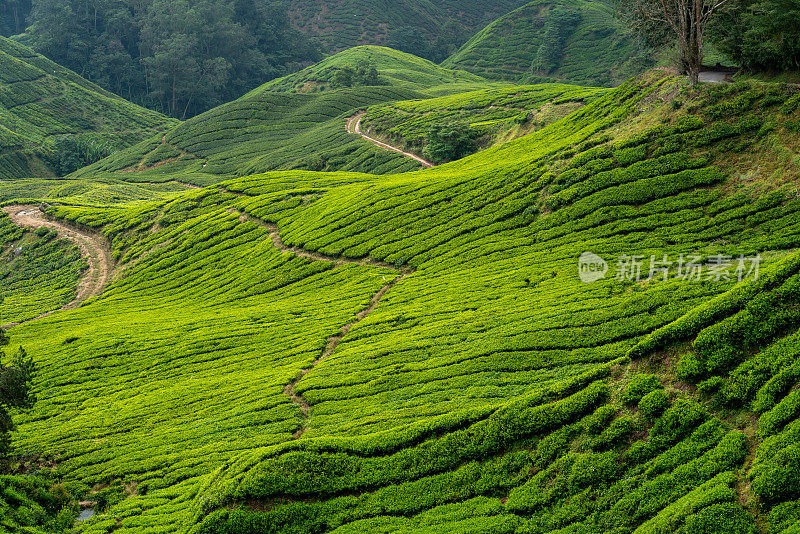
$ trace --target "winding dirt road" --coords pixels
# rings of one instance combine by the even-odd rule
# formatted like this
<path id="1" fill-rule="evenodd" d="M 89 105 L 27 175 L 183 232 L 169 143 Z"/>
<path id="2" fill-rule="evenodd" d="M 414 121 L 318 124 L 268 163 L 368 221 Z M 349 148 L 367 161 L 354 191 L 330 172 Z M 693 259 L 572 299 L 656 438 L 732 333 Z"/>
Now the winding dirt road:
<path id="1" fill-rule="evenodd" d="M 79 282 L 77 296 L 71 301 L 59 310 L 75 309 L 89 298 L 100 295 L 111 279 L 115 267 L 106 241 L 101 237 L 55 221 L 48 220 L 38 206 L 30 205 L 13 205 L 2 208 L 15 224 L 32 229 L 45 227 L 56 230 L 59 236 L 75 243 L 79 248 L 81 253 L 87 261 L 89 267 Z M 53 310 L 38 317 L 25 322 L 36 320 L 47 316 L 58 310 Z M 22 323 L 11 323 L 3 327 L 15 326 Z"/>
<path id="2" fill-rule="evenodd" d="M 435 166 L 435 164 L 416 155 L 380 141 L 362 132 L 361 127 L 361 123 L 365 112 L 361 112 L 349 118 L 347 124 L 347 133 L 356 134 L 376 145 L 381 148 L 401 154 L 405 156 L 413 159 L 422 164 L 424 168 L 430 168 Z"/>

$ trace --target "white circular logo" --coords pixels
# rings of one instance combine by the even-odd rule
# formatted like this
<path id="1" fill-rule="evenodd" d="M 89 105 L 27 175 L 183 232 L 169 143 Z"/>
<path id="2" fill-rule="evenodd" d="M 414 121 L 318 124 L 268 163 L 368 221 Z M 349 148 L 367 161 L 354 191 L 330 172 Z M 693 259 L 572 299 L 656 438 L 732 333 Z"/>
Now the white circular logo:
<path id="1" fill-rule="evenodd" d="M 592 283 L 604 279 L 608 270 L 608 264 L 602 257 L 590 252 L 584 252 L 580 257 L 578 262 L 579 272 L 579 277 L 583 283 Z"/>

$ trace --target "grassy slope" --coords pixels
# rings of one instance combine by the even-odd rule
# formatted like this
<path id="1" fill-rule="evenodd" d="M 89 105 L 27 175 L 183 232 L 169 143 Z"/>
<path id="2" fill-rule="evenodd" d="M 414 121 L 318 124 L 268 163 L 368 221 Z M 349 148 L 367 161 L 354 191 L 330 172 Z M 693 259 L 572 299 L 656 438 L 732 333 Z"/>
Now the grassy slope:
<path id="1" fill-rule="evenodd" d="M 11 333 L 40 363 L 37 410 L 20 417 L 16 445 L 27 454 L 58 454 L 63 473 L 112 497 L 109 512 L 83 524 L 82 531 L 213 532 L 415 532 L 696 531 L 746 532 L 756 509 L 760 524 L 791 525 L 797 496 L 760 493 L 749 460 L 757 450 L 772 478 L 795 476 L 791 457 L 752 432 L 753 416 L 735 418 L 662 372 L 657 377 L 669 392 L 648 397 L 647 408 L 636 407 L 642 394 L 659 385 L 632 374 L 657 368 L 659 342 L 630 352 L 657 329 L 678 321 L 673 339 L 688 336 L 707 305 L 714 321 L 753 301 L 758 333 L 752 346 L 767 345 L 800 326 L 795 305 L 800 202 L 791 183 L 798 181 L 796 116 L 800 97 L 789 88 L 750 86 L 703 88 L 693 97 L 677 78 L 657 73 L 624 85 L 534 134 L 434 170 L 389 176 L 284 172 L 242 178 L 174 200 L 107 209 L 54 205 L 52 214 L 103 230 L 128 273 L 91 304 L 18 328 Z M 579 282 L 575 262 L 586 249 L 610 258 L 626 253 L 765 254 L 762 280 L 708 304 L 735 283 Z M 335 255 L 373 258 L 416 269 L 384 296 L 377 309 L 351 329 L 332 356 L 321 362 L 294 387 L 312 406 L 307 420 L 282 390 L 321 354 L 326 339 L 340 330 L 397 271 L 388 267 L 321 262 L 275 250 L 263 226 L 239 218 L 237 211 L 278 224 L 285 243 Z M 753 352 L 718 347 L 725 361 L 705 374 L 731 369 Z M 772 417 L 763 437 L 779 433 L 796 416 L 791 404 Z M 770 309 L 780 311 L 777 321 L 763 320 Z M 735 327 L 753 331 L 742 319 Z"/>
<path id="2" fill-rule="evenodd" d="M 464 124 L 473 129 L 480 137 L 477 141 L 480 148 L 485 148 L 526 135 L 570 114 L 583 105 L 605 93 L 604 89 L 588 88 L 558 84 L 540 84 L 531 86 L 519 86 L 473 91 L 445 97 L 397 102 L 372 106 L 368 108 L 362 122 L 362 130 L 420 155 L 428 141 L 427 137 L 431 128 L 447 124 Z"/>
<path id="3" fill-rule="evenodd" d="M 170 125 L 172 121 L 160 114 L 132 104 L 100 88 L 27 48 L 8 39 L 0 38 L 0 179 L 53 175 L 42 158 L 49 150 L 48 141 L 57 135 L 98 132 L 120 144 L 130 145 Z"/>
<path id="4" fill-rule="evenodd" d="M 164 136 L 159 135 L 78 172 L 77 177 L 103 176 L 132 181 L 161 181 L 177 179 L 205 185 L 236 176 L 281 169 L 302 169 L 369 172 L 384 174 L 414 170 L 419 165 L 400 155 L 382 150 L 345 130 L 346 118 L 356 110 L 376 103 L 422 97 L 432 94 L 448 94 L 496 85 L 472 74 L 447 70 L 411 55 L 380 47 L 358 47 L 340 53 L 296 74 L 263 85 L 234 102 L 226 104 L 185 122 Z M 328 78 L 333 70 L 367 58 L 378 68 L 383 86 L 357 87 L 307 94 L 297 93 L 296 89 Z"/>
<path id="5" fill-rule="evenodd" d="M 348 2 L 332 2 L 324 0 L 313 0 L 300 3 L 294 2 L 287 3 L 290 17 L 295 25 L 308 34 L 318 36 L 327 48 L 336 51 L 345 49 L 355 45 L 386 45 L 390 28 L 414 27 L 432 41 L 447 22 L 453 21 L 468 28 L 477 29 L 494 19 L 522 5 L 525 0 L 494 0 L 481 2 L 474 0 L 441 0 L 423 1 L 417 0 L 385 1 L 379 2 L 360 0 Z"/>
<path id="6" fill-rule="evenodd" d="M 558 2 L 536 0 L 496 20 L 476 35 L 441 65 L 450 68 L 464 69 L 488 78 L 513 81 L 519 83 L 547 81 L 557 81 L 595 86 L 609 86 L 616 85 L 650 66 L 649 60 L 641 55 L 634 38 L 616 18 L 610 4 L 602 0 L 565 0 Z M 565 12 L 578 17 L 573 23 L 566 23 L 555 14 Z"/>

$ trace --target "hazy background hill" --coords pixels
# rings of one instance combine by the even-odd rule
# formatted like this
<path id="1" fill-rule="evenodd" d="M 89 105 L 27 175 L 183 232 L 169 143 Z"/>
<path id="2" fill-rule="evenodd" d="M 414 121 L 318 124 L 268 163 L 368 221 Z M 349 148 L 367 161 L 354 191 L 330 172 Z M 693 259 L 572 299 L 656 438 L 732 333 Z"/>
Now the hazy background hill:
<path id="1" fill-rule="evenodd" d="M 524 0 L 497 0 L 457 2 L 450 0 L 405 0 L 401 2 L 336 2 L 317 0 L 299 3 L 282 0 L 196 0 L 100 0 L 89 3 L 79 0 L 39 0 L 33 1 L 3 0 L 0 5 L 2 35 L 24 34 L 19 39 L 45 55 L 98 84 L 134 102 L 179 118 L 186 118 L 232 100 L 268 80 L 289 74 L 343 49 L 366 44 L 388 46 L 439 62 L 445 59 L 486 23 L 523 4 Z"/>
<path id="2" fill-rule="evenodd" d="M 652 53 L 639 42 L 638 38 L 617 19 L 613 2 L 605 0 L 535 0 L 491 23 L 443 63 L 446 67 L 464 69 L 486 77 L 523 83 L 546 81 L 563 81 L 595 86 L 609 86 L 616 85 L 653 65 Z"/>
<path id="3" fill-rule="evenodd" d="M 313 0 L 305 2 L 292 2 L 281 0 L 287 8 L 292 25 L 309 35 L 318 37 L 327 50 L 337 51 L 357 45 L 374 44 L 387 46 L 414 54 L 436 62 L 442 61 L 453 52 L 476 31 L 500 16 L 524 4 L 525 0 L 464 0 L 418 0 L 380 1 L 358 0 L 347 2 L 334 2 L 322 0 Z"/>
<path id="4" fill-rule="evenodd" d="M 4 179 L 69 173 L 115 150 L 129 146 L 148 136 L 172 126 L 174 121 L 158 113 L 135 105 L 102 89 L 26 47 L 0 36 L 0 178 Z"/>

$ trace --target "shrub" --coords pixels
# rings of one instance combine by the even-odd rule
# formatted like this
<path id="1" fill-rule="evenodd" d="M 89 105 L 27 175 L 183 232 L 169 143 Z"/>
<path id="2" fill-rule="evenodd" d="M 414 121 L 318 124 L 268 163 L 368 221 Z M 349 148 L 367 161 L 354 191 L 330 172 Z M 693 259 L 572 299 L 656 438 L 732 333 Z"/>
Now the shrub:
<path id="1" fill-rule="evenodd" d="M 634 405 L 638 403 L 643 396 L 655 390 L 663 387 L 657 378 L 651 374 L 640 373 L 635 375 L 629 380 L 621 399 L 622 402 L 627 405 Z"/>
<path id="2" fill-rule="evenodd" d="M 713 504 L 704 508 L 699 512 L 687 517 L 684 525 L 677 530 L 677 534 L 714 534 L 718 533 L 733 534 L 749 534 L 754 532 L 754 519 L 739 505 L 728 502 Z"/>
<path id="3" fill-rule="evenodd" d="M 86 134 L 75 136 L 60 136 L 55 140 L 51 149 L 50 161 L 54 169 L 59 176 L 65 176 L 107 157 L 114 151 L 114 147 L 106 140 L 95 134 Z"/>
<path id="4" fill-rule="evenodd" d="M 454 123 L 445 125 L 432 127 L 427 134 L 427 144 L 423 151 L 423 155 L 435 163 L 441 163 L 460 159 L 477 151 L 477 145 L 476 141 L 480 133 L 467 125 Z"/>
<path id="5" fill-rule="evenodd" d="M 644 416 L 649 419 L 653 419 L 662 413 L 669 405 L 669 398 L 667 393 L 662 389 L 656 389 L 643 396 L 639 402 L 639 409 Z"/>
<path id="6" fill-rule="evenodd" d="M 768 504 L 800 497 L 800 445 L 792 444 L 780 451 L 768 462 L 755 472 L 755 476 L 752 481 L 752 487 L 756 495 Z"/>

